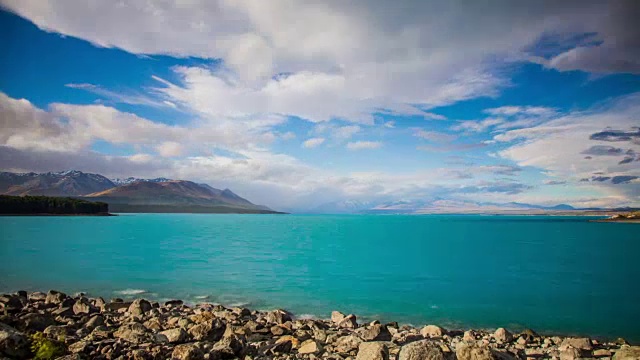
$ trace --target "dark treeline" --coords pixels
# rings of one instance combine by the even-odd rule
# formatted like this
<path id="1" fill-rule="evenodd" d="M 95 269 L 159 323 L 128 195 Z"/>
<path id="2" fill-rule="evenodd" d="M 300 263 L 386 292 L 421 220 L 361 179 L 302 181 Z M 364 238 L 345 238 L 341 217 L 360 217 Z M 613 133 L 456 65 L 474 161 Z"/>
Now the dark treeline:
<path id="1" fill-rule="evenodd" d="M 67 214 L 107 214 L 109 210 L 107 203 L 99 202 L 92 202 L 78 199 L 58 197 L 38 196 L 14 196 L 0 195 L 0 214 L 58 214 L 62 215 Z"/>

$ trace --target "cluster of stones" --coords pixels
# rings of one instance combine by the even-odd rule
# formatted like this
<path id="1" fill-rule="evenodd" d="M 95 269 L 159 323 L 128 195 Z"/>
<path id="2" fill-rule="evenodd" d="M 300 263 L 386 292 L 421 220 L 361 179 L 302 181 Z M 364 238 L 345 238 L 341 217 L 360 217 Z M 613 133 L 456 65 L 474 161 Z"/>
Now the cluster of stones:
<path id="1" fill-rule="evenodd" d="M 129 301 L 114 299 L 107 302 L 100 298 L 88 298 L 81 294 L 71 297 L 56 291 L 27 293 L 23 291 L 0 297 L 0 358 L 26 359 L 31 357 L 28 334 L 41 331 L 49 338 L 64 342 L 67 353 L 59 359 L 166 359 L 195 360 L 242 359 L 247 360 L 274 359 L 393 360 L 466 360 L 551 359 L 568 360 L 586 358 L 622 360 L 633 359 L 640 360 L 640 347 L 631 346 L 621 339 L 614 342 L 600 342 L 586 338 L 566 338 L 541 336 L 530 330 L 514 335 L 502 328 L 494 332 L 476 331 L 449 331 L 434 325 L 417 328 L 390 323 L 382 324 L 377 321 L 359 326 L 355 315 L 347 315 L 334 311 L 329 320 L 296 319 L 289 313 L 283 310 L 260 312 L 238 307 L 229 308 L 211 304 L 201 304 L 191 307 L 179 300 L 169 301 L 163 304 L 140 299 Z"/>

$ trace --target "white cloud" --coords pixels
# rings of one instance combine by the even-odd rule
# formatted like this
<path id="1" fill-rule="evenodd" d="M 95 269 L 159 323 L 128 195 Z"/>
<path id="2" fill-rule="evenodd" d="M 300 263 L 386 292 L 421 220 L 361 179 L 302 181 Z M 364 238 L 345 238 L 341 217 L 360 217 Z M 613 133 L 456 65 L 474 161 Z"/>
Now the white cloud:
<path id="1" fill-rule="evenodd" d="M 381 148 L 382 144 L 381 142 L 373 141 L 354 141 L 356 142 L 351 142 L 347 143 L 347 149 L 352 150 L 373 149 Z"/>
<path id="2" fill-rule="evenodd" d="M 156 148 L 159 154 L 164 157 L 176 157 L 182 155 L 185 151 L 184 147 L 180 143 L 173 141 L 168 141 L 160 144 Z"/>
<path id="3" fill-rule="evenodd" d="M 501 106 L 503 107 L 485 109 L 484 112 L 495 116 L 513 116 L 517 115 L 538 116 L 547 116 L 552 115 L 556 112 L 553 108 L 536 106 Z"/>
<path id="4" fill-rule="evenodd" d="M 542 169 L 550 176 L 575 183 L 583 179 L 589 179 L 601 172 L 609 177 L 618 176 L 640 176 L 640 162 L 634 161 L 626 163 L 621 162 L 626 156 L 623 152 L 634 154 L 640 153 L 640 144 L 629 139 L 615 144 L 617 148 L 622 148 L 619 157 L 596 153 L 592 155 L 586 154 L 595 146 L 602 150 L 613 143 L 599 139 L 594 135 L 608 129 L 619 131 L 631 131 L 637 124 L 637 115 L 640 111 L 640 94 L 635 94 L 614 102 L 603 108 L 597 108 L 591 111 L 571 113 L 533 127 L 507 131 L 494 137 L 495 141 L 513 143 L 499 152 L 499 156 L 514 161 L 521 166 L 530 166 Z M 617 184 L 607 181 L 583 185 L 595 188 L 603 188 L 620 196 L 625 194 L 636 201 L 640 198 L 640 187 L 632 182 L 625 184 Z"/>
<path id="5" fill-rule="evenodd" d="M 451 127 L 451 130 L 456 131 L 473 132 L 477 133 L 484 132 L 493 127 L 504 123 L 506 119 L 500 118 L 489 118 L 479 121 L 459 121 L 458 124 Z"/>
<path id="6" fill-rule="evenodd" d="M 324 138 L 311 138 L 303 142 L 302 146 L 306 148 L 314 148 L 319 146 L 326 141 L 325 140 Z"/>
<path id="7" fill-rule="evenodd" d="M 316 122 L 339 118 L 354 122 L 373 124 L 372 112 L 381 109 L 402 113 L 420 113 L 427 119 L 445 120 L 442 115 L 417 110 L 412 104 L 420 104 L 423 109 L 481 96 L 495 96 L 500 88 L 507 84 L 487 59 L 521 52 L 544 32 L 584 30 L 584 19 L 607 10 L 605 6 L 574 1 L 561 5 L 537 6 L 531 3 L 508 7 L 499 0 L 477 9 L 474 5 L 461 8 L 450 2 L 415 2 L 399 7 L 377 2 L 318 2 L 281 0 L 271 1 L 203 1 L 151 3 L 133 0 L 120 2 L 115 6 L 110 3 L 77 1 L 44 3 L 37 0 L 2 0 L 5 7 L 29 19 L 41 28 L 88 40 L 100 46 L 117 47 L 136 54 L 163 54 L 223 59 L 222 69 L 177 68 L 184 83 L 165 89 L 170 101 L 204 113 L 227 117 L 272 114 L 293 115 Z M 104 93 L 104 89 L 92 89 Z"/>

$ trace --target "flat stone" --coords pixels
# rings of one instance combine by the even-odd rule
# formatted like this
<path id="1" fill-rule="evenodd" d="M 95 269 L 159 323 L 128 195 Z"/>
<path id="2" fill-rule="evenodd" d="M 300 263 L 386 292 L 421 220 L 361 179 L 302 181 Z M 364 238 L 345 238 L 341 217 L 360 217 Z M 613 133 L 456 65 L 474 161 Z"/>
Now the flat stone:
<path id="1" fill-rule="evenodd" d="M 319 343 L 314 340 L 305 340 L 300 346 L 298 350 L 299 355 L 300 354 L 316 354 L 322 351 L 322 347 Z"/>

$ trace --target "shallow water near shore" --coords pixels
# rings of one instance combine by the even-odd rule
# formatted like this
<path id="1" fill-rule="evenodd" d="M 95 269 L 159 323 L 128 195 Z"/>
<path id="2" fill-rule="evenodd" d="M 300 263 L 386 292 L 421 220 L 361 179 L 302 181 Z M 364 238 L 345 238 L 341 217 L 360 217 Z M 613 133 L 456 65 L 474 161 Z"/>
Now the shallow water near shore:
<path id="1" fill-rule="evenodd" d="M 67 292 L 84 291 L 95 296 L 163 299 L 178 298 L 193 302 L 205 301 L 248 306 L 257 309 L 285 308 L 300 316 L 328 317 L 332 309 L 355 313 L 361 318 L 391 320 L 417 325 L 432 323 L 454 328 L 530 327 L 539 332 L 626 338 L 634 342 L 640 341 L 640 267 L 637 260 L 640 253 L 640 227 L 630 224 L 588 222 L 587 217 L 443 215 L 405 216 L 356 215 L 245 215 L 123 214 L 116 217 L 0 217 L 0 291 L 59 289 Z"/>

